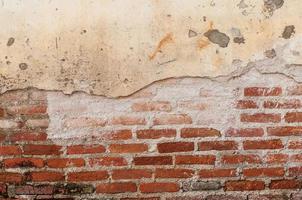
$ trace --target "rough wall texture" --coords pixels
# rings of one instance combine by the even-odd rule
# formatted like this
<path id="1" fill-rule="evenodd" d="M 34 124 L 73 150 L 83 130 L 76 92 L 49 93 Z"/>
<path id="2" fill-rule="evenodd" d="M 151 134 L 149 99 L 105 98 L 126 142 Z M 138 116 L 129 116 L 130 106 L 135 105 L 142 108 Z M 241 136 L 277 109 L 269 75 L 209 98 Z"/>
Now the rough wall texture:
<path id="1" fill-rule="evenodd" d="M 302 78 L 301 65 L 301 32 L 302 4 L 300 0 L 186 0 L 151 0 L 137 1 L 129 0 L 0 0 L 0 24 L 4 27 L 0 31 L 0 93 L 10 90 L 31 87 L 52 90 L 60 90 L 66 93 L 71 93 L 75 91 L 83 91 L 94 94 L 115 97 L 128 95 L 155 81 L 171 77 L 191 76 L 216 78 L 221 77 L 229 78 L 241 74 L 250 68 L 256 68 L 264 72 L 276 72 L 285 74 L 301 82 Z M 262 68 L 255 61 L 266 61 L 266 66 Z M 279 64 L 270 66 L 272 59 Z"/>
<path id="2" fill-rule="evenodd" d="M 92 199 L 96 200 L 115 199 L 182 200 L 302 200 L 302 194 L 302 139 L 302 85 L 283 75 L 275 74 L 264 75 L 252 69 L 248 74 L 233 79 L 226 83 L 221 83 L 207 79 L 193 78 L 172 79 L 158 82 L 129 97 L 112 99 L 79 93 L 69 96 L 60 93 L 34 90 L 25 90 L 9 92 L 0 96 L 0 193 L 3 198 L 34 199 Z"/>

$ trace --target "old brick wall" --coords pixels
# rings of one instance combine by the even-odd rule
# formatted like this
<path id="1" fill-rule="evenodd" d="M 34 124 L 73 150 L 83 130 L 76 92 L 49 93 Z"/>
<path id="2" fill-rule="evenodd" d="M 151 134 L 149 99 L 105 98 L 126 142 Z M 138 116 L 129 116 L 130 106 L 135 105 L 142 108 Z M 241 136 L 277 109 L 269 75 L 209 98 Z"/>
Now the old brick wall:
<path id="1" fill-rule="evenodd" d="M 225 82 L 220 82 L 197 78 L 188 78 L 172 79 L 155 83 L 128 97 L 113 99 L 79 93 L 68 96 L 58 92 L 41 91 L 33 89 L 8 92 L 0 96 L 0 196 L 4 199 L 99 199 L 194 200 L 302 200 L 302 194 L 302 85 L 282 75 L 274 74 L 263 75 L 252 71 L 247 74 Z"/>

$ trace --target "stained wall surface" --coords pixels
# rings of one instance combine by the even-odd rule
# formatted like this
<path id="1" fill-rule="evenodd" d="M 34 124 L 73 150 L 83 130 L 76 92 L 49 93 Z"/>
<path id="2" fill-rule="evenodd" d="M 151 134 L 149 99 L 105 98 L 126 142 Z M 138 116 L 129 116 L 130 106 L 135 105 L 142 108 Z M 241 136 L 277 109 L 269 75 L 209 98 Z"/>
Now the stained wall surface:
<path id="1" fill-rule="evenodd" d="M 187 0 L 146 0 L 142 1 L 122 0 L 0 0 L 0 22 L 2 26 L 0 33 L 0 92 L 31 87 L 50 90 L 59 90 L 65 93 L 71 93 L 75 91 L 83 91 L 94 94 L 114 97 L 129 95 L 155 81 L 171 77 L 194 76 L 194 77 L 227 78 L 238 75 L 249 69 L 254 67 L 263 72 L 283 73 L 301 82 L 301 58 L 300 54 L 301 46 L 301 14 L 302 5 L 300 0 Z M 258 67 L 255 61 L 268 60 L 266 66 Z M 280 63 L 277 67 L 270 64 L 270 59 L 275 59 Z"/>

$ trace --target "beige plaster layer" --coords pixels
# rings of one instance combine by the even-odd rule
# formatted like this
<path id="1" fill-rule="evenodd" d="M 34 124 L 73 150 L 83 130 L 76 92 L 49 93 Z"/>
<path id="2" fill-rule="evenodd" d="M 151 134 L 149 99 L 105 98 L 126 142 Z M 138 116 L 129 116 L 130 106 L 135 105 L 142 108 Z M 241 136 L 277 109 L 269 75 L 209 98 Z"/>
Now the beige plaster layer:
<path id="1" fill-rule="evenodd" d="M 83 91 L 94 94 L 112 97 L 128 95 L 157 80 L 173 77 L 189 76 L 214 78 L 238 76 L 243 72 L 253 67 L 264 73 L 281 73 L 291 77 L 298 81 L 302 81 L 301 65 L 302 61 L 301 51 L 302 43 L 302 0 L 239 0 L 82 0 L 0 0 L 0 93 L 10 90 L 31 87 L 50 90 L 61 90 L 65 93 L 71 93 L 75 91 Z"/>

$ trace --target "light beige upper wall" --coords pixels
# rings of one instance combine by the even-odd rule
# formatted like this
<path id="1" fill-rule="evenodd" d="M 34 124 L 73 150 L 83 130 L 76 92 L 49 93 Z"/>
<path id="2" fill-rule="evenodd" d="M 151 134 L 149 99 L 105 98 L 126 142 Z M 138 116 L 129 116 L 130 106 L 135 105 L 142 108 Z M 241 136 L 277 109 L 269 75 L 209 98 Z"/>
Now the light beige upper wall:
<path id="1" fill-rule="evenodd" d="M 242 73 L 251 66 L 255 66 L 264 72 L 283 73 L 298 80 L 302 80 L 302 73 L 300 64 L 302 60 L 300 52 L 302 45 L 301 33 L 302 23 L 302 0 L 164 0 L 0 0 L 0 22 L 2 26 L 0 30 L 0 93 L 9 90 L 30 87 L 51 90 L 61 90 L 66 93 L 71 93 L 75 91 L 83 91 L 94 94 L 114 97 L 128 95 L 157 80 L 173 77 L 188 76 L 209 77 L 213 78 L 222 76 L 229 77 Z M 272 66 L 272 60 L 279 65 Z M 261 63 L 257 65 L 256 61 Z"/>

